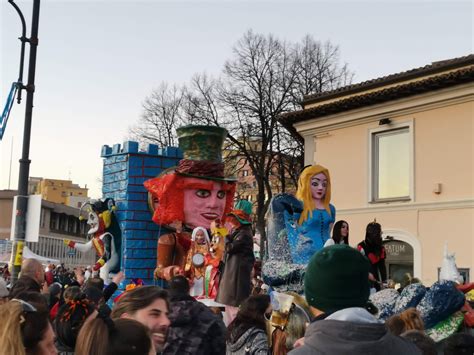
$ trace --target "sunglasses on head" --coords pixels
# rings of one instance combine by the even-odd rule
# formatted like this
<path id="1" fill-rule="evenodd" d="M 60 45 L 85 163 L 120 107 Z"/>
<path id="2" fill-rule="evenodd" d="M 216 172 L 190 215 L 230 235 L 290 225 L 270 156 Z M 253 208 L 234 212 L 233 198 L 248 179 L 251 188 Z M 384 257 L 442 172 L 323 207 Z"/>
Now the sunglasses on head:
<path id="1" fill-rule="evenodd" d="M 11 299 L 11 301 L 17 302 L 21 304 L 22 306 L 23 312 L 30 313 L 37 312 L 37 311 L 36 307 L 35 307 L 29 303 L 23 300 L 14 298 L 15 299 Z"/>

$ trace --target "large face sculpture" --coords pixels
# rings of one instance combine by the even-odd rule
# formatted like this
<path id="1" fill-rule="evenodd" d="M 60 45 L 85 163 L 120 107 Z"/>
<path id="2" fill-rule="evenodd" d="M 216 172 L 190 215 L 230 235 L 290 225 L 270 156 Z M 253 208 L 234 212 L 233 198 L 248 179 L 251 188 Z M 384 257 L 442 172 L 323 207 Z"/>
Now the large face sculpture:
<path id="1" fill-rule="evenodd" d="M 311 177 L 311 192 L 313 199 L 319 200 L 323 199 L 326 193 L 327 187 L 327 178 L 325 174 L 321 173 L 320 173 Z"/>
<path id="2" fill-rule="evenodd" d="M 227 193 L 223 188 L 222 183 L 216 181 L 194 178 L 186 178 L 186 187 L 184 191 L 184 206 L 183 210 L 184 214 L 184 221 L 189 228 L 203 227 L 209 230 L 211 222 L 223 216 L 226 204 L 226 197 Z"/>
<path id="3" fill-rule="evenodd" d="M 89 226 L 90 227 L 87 233 L 90 235 L 92 235 L 98 231 L 100 223 L 99 222 L 99 218 L 97 214 L 97 213 L 90 211 L 92 212 L 89 212 L 87 223 Z"/>

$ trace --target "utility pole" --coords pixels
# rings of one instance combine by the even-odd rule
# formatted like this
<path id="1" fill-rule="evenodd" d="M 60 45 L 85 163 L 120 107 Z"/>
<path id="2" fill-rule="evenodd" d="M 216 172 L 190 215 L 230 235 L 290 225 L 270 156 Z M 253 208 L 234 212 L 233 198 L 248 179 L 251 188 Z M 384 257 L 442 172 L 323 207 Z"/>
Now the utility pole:
<path id="1" fill-rule="evenodd" d="M 9 171 L 8 188 L 8 190 L 10 190 L 11 174 L 12 165 L 13 149 L 13 145 L 14 139 L 12 136 L 11 149 L 10 160 Z"/>
<path id="2" fill-rule="evenodd" d="M 20 70 L 20 77 L 17 84 L 19 92 L 18 103 L 21 101 L 21 90 L 25 89 L 27 93 L 26 101 L 24 131 L 23 135 L 22 156 L 19 161 L 20 163 L 17 204 L 15 212 L 16 216 L 14 228 L 14 240 L 12 245 L 11 266 L 12 270 L 11 275 L 12 284 L 16 281 L 21 270 L 22 255 L 25 240 L 26 224 L 26 217 L 28 201 L 28 186 L 30 161 L 29 157 L 33 104 L 33 99 L 35 88 L 34 79 L 35 81 L 36 58 L 38 39 L 38 35 L 40 4 L 40 0 L 33 0 L 33 5 L 31 35 L 29 39 L 25 37 L 26 29 L 24 18 L 20 10 L 13 0 L 8 0 L 18 13 L 22 22 L 23 30 L 20 39 L 22 43 Z M 22 83 L 22 79 L 24 52 L 24 47 L 25 43 L 30 43 L 28 75 L 28 79 L 26 87 Z"/>

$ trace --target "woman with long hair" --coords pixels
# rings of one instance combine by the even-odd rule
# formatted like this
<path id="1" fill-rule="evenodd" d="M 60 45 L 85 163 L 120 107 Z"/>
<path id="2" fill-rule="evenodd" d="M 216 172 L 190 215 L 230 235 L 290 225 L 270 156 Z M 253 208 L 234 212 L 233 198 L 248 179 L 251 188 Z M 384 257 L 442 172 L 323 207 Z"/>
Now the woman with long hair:
<path id="1" fill-rule="evenodd" d="M 342 220 L 335 222 L 332 233 L 332 238 L 328 239 L 324 245 L 324 247 L 325 247 L 337 244 L 344 244 L 348 245 L 349 233 L 349 226 L 347 222 L 343 220 Z"/>
<path id="2" fill-rule="evenodd" d="M 367 257 L 371 264 L 370 279 L 372 281 L 373 285 L 377 291 L 381 289 L 382 284 L 387 281 L 387 274 L 385 262 L 386 256 L 386 252 L 383 245 L 382 234 L 382 226 L 374 220 L 374 222 L 369 223 L 366 228 L 366 232 L 364 241 L 360 242 L 357 247 L 360 252 Z"/>
<path id="3" fill-rule="evenodd" d="M 155 355 L 156 352 L 150 337 L 150 333 L 147 327 L 135 320 L 122 318 L 113 320 L 105 316 L 100 316 L 84 324 L 80 331 L 76 342 L 75 355 Z"/>
<path id="4" fill-rule="evenodd" d="M 256 295 L 248 297 L 242 304 L 235 319 L 228 325 L 227 344 L 227 349 L 226 354 L 258 354 L 263 355 L 269 353 L 268 337 L 266 331 L 266 317 L 269 318 L 272 310 L 270 300 L 270 296 L 266 295 Z"/>
<path id="5" fill-rule="evenodd" d="M 22 300 L 12 299 L 12 300 L 0 306 L 0 351 L 2 354 L 27 355 L 58 355 L 54 342 L 54 334 L 53 329 L 49 321 L 48 308 L 41 304 L 33 304 Z"/>

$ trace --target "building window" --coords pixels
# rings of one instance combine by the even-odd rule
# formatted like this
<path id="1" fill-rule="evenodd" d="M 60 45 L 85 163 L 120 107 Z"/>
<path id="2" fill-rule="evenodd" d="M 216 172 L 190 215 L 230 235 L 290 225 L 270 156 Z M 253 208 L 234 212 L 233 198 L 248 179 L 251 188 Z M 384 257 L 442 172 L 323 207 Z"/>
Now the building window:
<path id="1" fill-rule="evenodd" d="M 374 202 L 405 201 L 412 200 L 413 148 L 412 140 L 413 132 L 411 123 L 406 123 L 375 129 L 370 131 L 370 155 L 371 185 L 369 201 Z"/>
<path id="2" fill-rule="evenodd" d="M 45 209 L 41 208 L 40 219 L 40 226 L 41 228 L 45 228 L 45 225 L 46 213 Z"/>
<path id="3" fill-rule="evenodd" d="M 243 170 L 242 172 L 242 176 L 245 177 L 247 177 L 249 172 L 247 171 L 249 170 Z"/>
<path id="4" fill-rule="evenodd" d="M 57 230 L 58 228 L 57 223 L 58 225 L 58 214 L 53 212 L 51 212 L 50 217 L 50 230 Z"/>
<path id="5" fill-rule="evenodd" d="M 59 230 L 63 232 L 67 232 L 68 230 L 68 216 L 65 214 L 59 214 Z"/>

